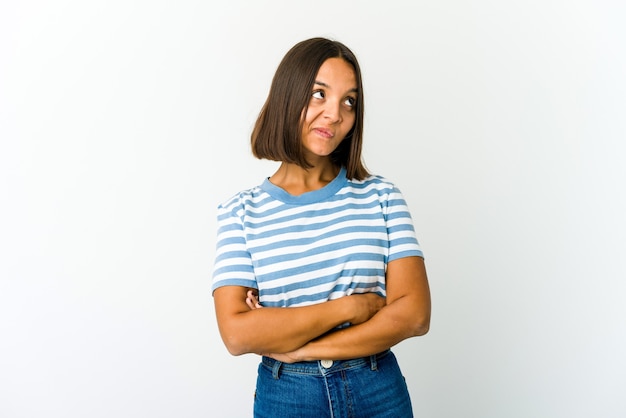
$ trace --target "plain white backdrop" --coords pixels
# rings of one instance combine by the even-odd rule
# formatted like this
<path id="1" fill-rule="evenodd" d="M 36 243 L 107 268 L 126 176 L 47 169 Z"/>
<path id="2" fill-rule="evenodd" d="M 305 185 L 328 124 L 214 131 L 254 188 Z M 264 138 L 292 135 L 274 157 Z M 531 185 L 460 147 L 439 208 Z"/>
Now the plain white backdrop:
<path id="1" fill-rule="evenodd" d="M 248 137 L 279 61 L 292 44 L 315 35 L 344 41 L 359 57 L 364 76 L 366 108 L 365 159 L 369 169 L 394 181 L 406 195 L 425 254 L 434 299 L 430 334 L 401 343 L 395 349 L 409 385 L 416 416 L 450 418 L 622 417 L 626 415 L 626 269 L 624 265 L 626 154 L 626 8 L 623 2 L 590 0 L 492 1 L 258 1 L 3 1 L 0 5 L 0 414 L 1 418 L 72 417 L 250 417 L 258 357 L 230 357 L 218 336 L 210 291 L 216 205 L 239 190 L 257 185 L 278 166 L 252 158 Z"/>

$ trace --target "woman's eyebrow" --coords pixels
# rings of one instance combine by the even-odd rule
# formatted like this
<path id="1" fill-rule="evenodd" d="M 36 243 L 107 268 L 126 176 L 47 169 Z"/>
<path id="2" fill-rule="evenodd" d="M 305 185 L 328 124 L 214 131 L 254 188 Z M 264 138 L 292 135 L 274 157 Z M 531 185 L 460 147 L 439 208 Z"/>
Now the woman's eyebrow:
<path id="1" fill-rule="evenodd" d="M 327 84 L 321 81 L 317 81 L 317 79 L 314 83 L 314 84 L 319 85 L 326 88 L 330 88 L 331 87 Z M 358 89 L 356 87 L 351 89 L 348 91 L 351 92 L 358 93 Z"/>

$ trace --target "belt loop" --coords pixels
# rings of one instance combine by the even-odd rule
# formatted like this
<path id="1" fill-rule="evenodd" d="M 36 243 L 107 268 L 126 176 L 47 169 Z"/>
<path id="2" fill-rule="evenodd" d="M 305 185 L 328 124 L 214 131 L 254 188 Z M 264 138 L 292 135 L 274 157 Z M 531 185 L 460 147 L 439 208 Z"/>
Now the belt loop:
<path id="1" fill-rule="evenodd" d="M 377 369 L 377 355 L 371 355 L 370 357 L 371 369 L 372 371 L 376 371 Z"/>
<path id="2" fill-rule="evenodd" d="M 282 362 L 276 360 L 274 363 L 272 370 L 272 375 L 274 379 L 278 380 L 279 378 L 279 371 L 282 364 Z"/>

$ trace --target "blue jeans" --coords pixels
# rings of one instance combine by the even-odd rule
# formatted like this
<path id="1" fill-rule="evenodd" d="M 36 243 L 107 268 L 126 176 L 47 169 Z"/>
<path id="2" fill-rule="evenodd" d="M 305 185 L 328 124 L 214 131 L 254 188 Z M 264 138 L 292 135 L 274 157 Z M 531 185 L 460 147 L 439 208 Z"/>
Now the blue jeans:
<path id="1" fill-rule="evenodd" d="M 411 403 L 407 387 L 394 354 L 388 350 L 377 355 L 356 359 L 330 362 L 324 361 L 301 362 L 292 364 L 283 363 L 264 356 L 258 370 L 258 374 L 254 405 L 254 418 L 261 418 L 349 418 L 398 418 L 413 417 Z"/>

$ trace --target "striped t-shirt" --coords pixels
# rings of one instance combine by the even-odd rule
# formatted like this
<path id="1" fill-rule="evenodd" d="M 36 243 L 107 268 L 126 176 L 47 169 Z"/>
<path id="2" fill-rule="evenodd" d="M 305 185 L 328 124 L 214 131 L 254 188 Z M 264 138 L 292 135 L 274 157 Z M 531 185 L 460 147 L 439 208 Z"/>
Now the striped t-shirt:
<path id="1" fill-rule="evenodd" d="M 241 192 L 218 207 L 218 233 L 213 278 L 213 290 L 225 285 L 233 285 L 259 289 L 260 303 L 266 306 L 284 307 L 312 305 L 355 293 L 374 292 L 385 297 L 385 273 L 387 263 L 402 257 L 422 255 L 406 203 L 401 193 L 393 184 L 381 177 L 373 175 L 361 181 L 346 179 L 346 171 L 343 167 L 337 177 L 323 188 L 296 196 L 290 194 L 266 179 L 260 186 Z"/>

